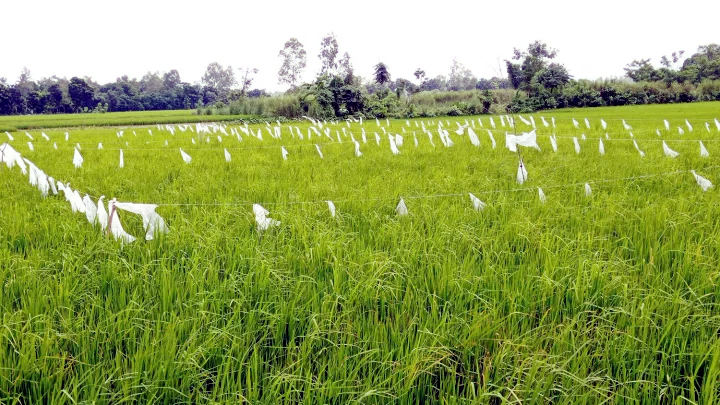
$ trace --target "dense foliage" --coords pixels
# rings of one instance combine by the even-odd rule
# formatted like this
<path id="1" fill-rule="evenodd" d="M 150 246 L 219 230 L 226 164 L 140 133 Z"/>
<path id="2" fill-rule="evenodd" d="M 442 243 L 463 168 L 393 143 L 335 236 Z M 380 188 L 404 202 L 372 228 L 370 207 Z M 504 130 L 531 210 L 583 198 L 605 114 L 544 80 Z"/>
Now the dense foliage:
<path id="1" fill-rule="evenodd" d="M 257 69 L 246 67 L 240 69 L 240 80 L 236 80 L 233 68 L 211 62 L 198 85 L 182 82 L 176 69 L 164 74 L 149 72 L 139 80 L 121 76 L 116 82 L 100 85 L 87 78 L 74 77 L 69 80 L 55 77 L 33 81 L 25 68 L 14 85 L 0 79 L 0 115 L 54 113 L 195 109 L 202 114 L 254 114 L 270 117 L 281 116 L 293 118 L 309 115 L 320 117 L 428 117 L 444 115 L 462 115 L 497 112 L 524 112 L 565 107 L 609 106 L 720 100 L 720 46 L 715 44 L 700 46 L 696 53 L 682 61 L 683 52 L 675 52 L 669 57 L 661 57 L 662 68 L 655 68 L 648 59 L 632 61 L 625 69 L 627 78 L 595 81 L 575 80 L 564 65 L 552 61 L 559 52 L 540 41 L 531 42 L 526 50 L 514 49 L 512 59 L 505 61 L 508 77 L 476 78 L 471 71 L 455 58 L 447 76 L 428 77 L 420 67 L 414 73 L 414 81 L 401 77 L 393 80 L 389 67 L 383 62 L 375 64 L 371 79 L 356 77 L 348 52 L 338 59 L 339 47 L 334 34 L 329 33 L 322 40 L 320 53 L 321 69 L 314 79 L 304 83 L 300 80 L 308 59 L 303 45 L 295 37 L 288 40 L 279 54 L 282 64 L 278 74 L 279 81 L 292 87 L 286 94 L 271 97 L 263 90 L 250 88 Z M 511 100 L 506 100 L 509 88 L 517 91 Z M 474 91 L 468 98 L 466 91 Z"/>

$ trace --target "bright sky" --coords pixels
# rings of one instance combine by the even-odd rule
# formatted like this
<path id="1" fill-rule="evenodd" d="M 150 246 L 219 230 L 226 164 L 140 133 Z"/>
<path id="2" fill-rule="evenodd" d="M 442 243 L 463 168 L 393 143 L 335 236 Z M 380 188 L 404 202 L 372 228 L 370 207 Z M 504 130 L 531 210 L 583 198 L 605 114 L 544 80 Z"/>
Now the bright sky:
<path id="1" fill-rule="evenodd" d="M 449 1 L 412 1 L 368 0 L 357 2 L 326 0 L 193 1 L 131 0 L 108 2 L 93 0 L 6 0 L 0 3 L 3 39 L 0 49 L 0 75 L 15 83 L 24 65 L 30 69 L 34 80 L 54 75 L 67 78 L 89 76 L 104 85 L 123 75 L 139 78 L 149 71 L 178 70 L 183 81 L 194 83 L 199 81 L 209 63 L 216 62 L 236 68 L 248 66 L 260 69 L 253 86 L 277 92 L 288 87 L 278 84 L 277 73 L 281 64 L 278 53 L 289 37 L 297 37 L 307 51 L 308 63 L 302 79 L 311 80 L 319 70 L 320 41 L 328 32 L 335 32 L 339 45 L 339 55 L 349 52 L 357 76 L 370 77 L 375 63 L 385 62 L 393 78 L 415 79 L 412 73 L 419 67 L 430 77 L 448 73 L 453 59 L 457 58 L 479 78 L 505 74 L 502 60 L 511 58 L 513 47 L 524 49 L 534 40 L 541 40 L 559 51 L 557 61 L 564 64 L 575 78 L 593 78 L 623 76 L 623 66 L 635 59 L 650 58 L 657 67 L 661 56 L 683 49 L 688 57 L 701 45 L 720 42 L 715 22 L 720 12 L 720 1 L 692 0 L 669 4 L 660 1 L 606 0 L 601 2 L 516 0 L 512 2 Z"/>

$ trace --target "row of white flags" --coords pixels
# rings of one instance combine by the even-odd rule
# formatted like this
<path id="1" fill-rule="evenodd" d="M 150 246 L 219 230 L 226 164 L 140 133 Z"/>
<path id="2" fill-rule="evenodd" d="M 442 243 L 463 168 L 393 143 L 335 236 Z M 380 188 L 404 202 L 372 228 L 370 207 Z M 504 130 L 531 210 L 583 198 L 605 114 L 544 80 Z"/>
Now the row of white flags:
<path id="1" fill-rule="evenodd" d="M 518 146 L 523 146 L 541 150 L 537 142 L 537 134 L 535 130 L 519 135 L 505 134 L 505 147 L 512 152 L 518 152 Z M 393 135 L 388 133 L 388 142 L 391 154 L 397 155 L 401 153 L 400 147 L 404 144 L 404 137 L 399 134 Z M 82 167 L 84 161 L 79 144 L 75 146 L 72 162 L 76 168 Z M 662 150 L 665 155 L 674 158 L 680 154 L 668 146 L 665 140 L 662 140 Z M 580 141 L 588 141 L 586 137 L 571 137 L 576 154 L 581 154 L 581 146 Z M 480 143 L 479 137 L 468 127 L 468 136 L 472 145 L 479 147 Z M 440 132 L 442 142 L 447 148 L 455 144 L 446 132 Z M 608 135 L 605 140 L 597 138 L 599 155 L 606 154 L 605 143 L 610 139 Z M 362 156 L 361 143 L 353 138 L 354 148 L 354 154 L 357 158 Z M 708 157 L 709 153 L 702 140 L 698 140 L 700 157 Z M 645 157 L 645 153 L 634 138 L 621 140 L 624 141 L 631 141 L 641 157 Z M 554 153 L 558 151 L 558 138 L 554 135 L 548 137 Z M 192 160 L 191 156 L 180 147 L 180 156 L 185 163 L 190 164 Z M 288 160 L 289 153 L 285 146 L 280 146 L 280 153 L 283 160 Z M 232 157 L 228 149 L 224 147 L 223 155 L 226 162 L 232 162 Z M 119 167 L 124 168 L 124 150 L 119 149 Z M 324 155 L 319 144 L 314 144 L 319 157 L 323 159 Z M 493 147 L 497 146 L 492 132 L 488 130 L 488 135 Z M 414 135 L 415 146 L 418 147 L 419 143 L 417 136 Z M 376 142 L 380 146 L 381 140 L 378 135 Z M 97 149 L 104 149 L 101 142 Z M 431 132 L 429 137 L 431 144 L 433 139 Z"/>
<path id="2" fill-rule="evenodd" d="M 181 132 L 191 131 L 197 134 L 199 139 L 202 134 L 220 133 L 226 136 L 236 135 L 241 140 L 240 132 L 257 137 L 262 140 L 262 127 L 259 127 L 255 133 L 247 123 L 237 128 L 230 128 L 229 134 L 227 125 L 212 123 L 196 123 L 198 124 L 176 125 Z M 313 132 L 319 137 L 321 133 L 333 140 L 327 121 L 304 117 L 311 122 L 312 126 L 308 128 L 307 138 L 311 140 Z M 466 128 L 476 128 L 476 120 L 480 127 L 485 127 L 481 117 L 475 119 L 464 119 L 464 123 L 453 121 L 458 128 L 454 131 L 460 136 Z M 267 121 L 265 129 L 271 137 L 281 139 L 283 130 L 281 122 L 277 121 L 277 125 L 273 126 Z M 511 115 L 500 115 L 499 117 L 502 127 L 515 127 L 516 122 Z M 414 120 L 413 122 L 416 128 L 421 128 L 426 134 L 428 125 L 436 125 L 435 121 Z M 298 136 L 302 141 L 304 136 L 299 127 L 288 124 L 286 127 L 292 137 Z M 174 125 L 166 124 L 165 126 L 157 124 L 158 131 L 165 131 L 175 135 L 176 129 Z M 529 120 L 520 115 L 516 116 L 526 125 L 536 129 L 534 117 L 529 116 Z M 490 125 L 493 129 L 498 128 L 492 116 L 487 118 Z M 625 130 L 629 131 L 634 128 L 622 119 L 622 125 Z M 688 131 L 693 132 L 693 127 L 686 118 L 684 124 Z M 663 121 L 666 131 L 670 131 L 671 127 L 669 120 L 665 119 Z M 603 130 L 606 130 L 608 126 L 606 120 L 600 119 L 599 121 Z M 579 122 L 573 117 L 572 121 L 575 129 L 581 129 Z M 387 135 L 387 130 L 381 125 L 380 121 L 376 119 L 377 126 Z M 716 117 L 713 121 L 718 131 L 720 131 L 720 122 Z M 348 128 L 352 128 L 351 122 L 359 122 L 354 119 L 345 121 Z M 541 116 L 541 121 L 545 127 L 550 127 L 548 121 Z M 592 129 L 590 122 L 586 117 L 584 121 L 587 129 Z M 116 132 L 117 138 L 122 138 L 125 130 L 120 130 Z M 437 120 L 437 125 L 439 130 L 443 128 L 443 120 Z M 41 135 L 46 141 L 50 141 L 50 137 L 43 131 Z M 685 131 L 682 126 L 677 126 L 678 132 L 681 136 Z M 9 141 L 13 141 L 14 137 L 9 132 L 5 132 Z M 24 132 L 31 142 L 35 139 L 29 132 Z M 705 122 L 705 128 L 709 133 L 711 127 L 710 122 Z M 406 119 L 405 126 L 412 128 L 410 121 Z M 551 116 L 552 126 L 555 129 L 555 118 Z M 330 121 L 331 125 L 337 126 L 339 121 Z M 65 140 L 69 141 L 69 133 L 65 131 Z M 390 121 L 385 119 L 386 127 L 390 128 Z M 153 136 L 152 129 L 147 129 L 148 135 Z M 444 120 L 448 127 L 452 126 L 449 120 Z M 346 129 L 342 127 L 343 135 L 347 136 Z M 655 134 L 662 136 L 658 127 Z M 137 137 L 136 130 L 131 132 Z M 362 119 L 359 119 L 360 125 L 362 127 Z M 402 131 L 407 132 L 404 125 Z M 218 137 L 218 141 L 222 142 L 222 138 Z M 208 142 L 210 137 L 205 137 Z M 361 128 L 365 136 L 364 128 Z M 338 138 L 340 133 L 336 131 Z"/>
<path id="3" fill-rule="evenodd" d="M 62 192 L 69 203 L 73 212 L 84 213 L 88 221 L 93 225 L 98 224 L 102 230 L 112 234 L 116 238 L 125 243 L 132 243 L 136 238 L 126 232 L 123 228 L 117 213 L 117 209 L 140 215 L 146 232 L 145 240 L 153 240 L 158 233 L 165 233 L 169 232 L 164 219 L 156 212 L 157 204 L 146 204 L 119 202 L 114 198 L 108 202 L 108 206 L 106 211 L 102 195 L 97 201 L 97 205 L 87 194 L 83 198 L 78 190 L 71 188 L 69 183 L 65 184 L 48 176 L 33 163 L 25 158 L 8 144 L 1 144 L 0 149 L 0 163 L 4 162 L 10 170 L 17 165 L 24 175 L 28 175 L 30 184 L 37 187 L 43 197 L 47 197 L 51 191 L 54 196 Z M 257 228 L 261 232 L 282 223 L 269 217 L 270 212 L 259 204 L 253 204 L 252 208 Z M 693 176 L 698 185 L 705 192 L 714 186 L 710 181 L 691 170 Z M 529 174 L 521 159 L 518 166 L 517 179 L 519 185 L 524 183 L 529 179 Z M 472 193 L 468 193 L 474 209 L 481 212 L 487 205 Z M 398 216 L 408 215 L 408 209 L 404 199 L 400 198 L 395 210 Z M 332 201 L 326 200 L 332 218 L 336 216 L 336 207 Z M 546 203 L 546 196 L 542 189 L 537 187 L 539 202 Z M 584 194 L 589 197 L 593 194 L 589 183 L 584 183 Z M 518 144 L 525 142 L 522 138 Z"/>
<path id="4" fill-rule="evenodd" d="M 18 165 L 23 175 L 28 175 L 29 183 L 40 191 L 42 198 L 46 197 L 51 193 L 58 196 L 61 191 L 69 203 L 72 211 L 84 214 L 91 225 L 98 225 L 102 231 L 106 231 L 125 243 L 132 243 L 136 238 L 125 231 L 122 226 L 117 210 L 122 210 L 139 215 L 142 219 L 146 240 L 153 240 L 160 233 L 170 232 L 163 218 L 155 211 L 158 205 L 120 202 L 113 198 L 107 204 L 107 210 L 105 209 L 104 196 L 97 199 L 97 204 L 87 193 L 83 198 L 77 189 L 71 188 L 70 183 L 64 183 L 56 180 L 37 167 L 34 163 L 24 157 L 8 144 L 4 143 L 0 147 L 0 163 L 5 163 L 9 170 Z M 82 164 L 82 159 L 77 152 L 73 161 Z"/>

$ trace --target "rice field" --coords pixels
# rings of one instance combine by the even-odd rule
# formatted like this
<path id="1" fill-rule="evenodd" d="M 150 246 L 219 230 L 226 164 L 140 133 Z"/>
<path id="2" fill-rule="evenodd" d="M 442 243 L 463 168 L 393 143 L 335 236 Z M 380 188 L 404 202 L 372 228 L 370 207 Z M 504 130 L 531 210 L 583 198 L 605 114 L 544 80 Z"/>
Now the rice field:
<path id="1" fill-rule="evenodd" d="M 11 131 L 56 128 L 106 126 L 163 124 L 231 121 L 257 117 L 242 115 L 221 115 L 209 116 L 197 115 L 195 110 L 164 110 L 160 111 L 144 111 L 72 114 L 45 114 L 20 116 L 16 115 L 0 116 L 0 131 Z"/>
<path id="2" fill-rule="evenodd" d="M 310 121 L 280 125 L 280 139 L 273 138 L 275 123 L 258 125 L 220 124 L 227 133 L 151 126 L 30 130 L 33 142 L 20 130 L 0 138 L 49 175 L 97 201 L 100 196 L 124 202 L 156 204 L 170 231 L 146 242 L 141 217 L 120 211 L 123 228 L 138 240 L 125 244 L 93 225 L 60 194 L 43 198 L 18 167 L 0 166 L 0 404 L 209 404 L 244 403 L 485 404 L 720 403 L 720 209 L 717 186 L 703 192 L 690 170 L 718 185 L 720 181 L 720 127 L 720 102 L 671 105 L 564 110 L 534 113 L 539 149 L 521 146 L 519 155 L 505 148 L 505 133 L 514 129 L 490 116 L 324 123 L 316 135 Z M 260 203 L 279 224 L 259 232 L 252 206 Z M 455 145 L 444 147 L 437 132 L 440 121 Z M 466 128 L 460 136 L 454 131 L 467 123 L 481 143 L 473 147 Z M 516 181 L 520 154 L 528 174 L 523 185 Z M 392 154 L 388 134 L 402 136 L 398 155 Z M 84 161 L 79 169 L 72 164 L 77 144 Z M 515 116 L 517 133 L 533 129 Z M 487 205 L 476 211 L 469 192 Z M 679 156 L 666 157 L 662 140 Z M 188 165 L 181 159 L 180 148 L 193 158 Z M 401 198 L 409 214 L 395 212 Z M 333 201 L 337 215 L 331 216 L 327 201 Z M 710 155 L 700 156 L 700 139 Z M 422 124 L 434 134 L 432 146 Z M 557 152 L 551 147 L 551 135 L 556 134 Z M 125 167 L 118 167 L 121 148 Z"/>

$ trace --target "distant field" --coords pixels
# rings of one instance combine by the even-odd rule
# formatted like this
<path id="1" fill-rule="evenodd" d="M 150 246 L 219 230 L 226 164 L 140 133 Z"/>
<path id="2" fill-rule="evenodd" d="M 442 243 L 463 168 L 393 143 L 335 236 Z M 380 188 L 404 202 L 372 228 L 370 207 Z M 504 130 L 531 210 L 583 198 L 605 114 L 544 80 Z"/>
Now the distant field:
<path id="1" fill-rule="evenodd" d="M 164 110 L 162 111 L 146 111 L 124 112 L 73 114 L 58 114 L 15 116 L 0 116 L 0 131 L 9 131 L 45 128 L 69 128 L 91 126 L 118 126 L 175 123 L 198 122 L 214 122 L 239 120 L 245 118 L 249 118 L 253 116 L 231 115 L 214 115 L 210 116 L 196 115 L 194 110 Z"/>
<path id="2" fill-rule="evenodd" d="M 85 195 L 156 204 L 171 232 L 146 242 L 140 216 L 121 211 L 122 226 L 139 240 L 123 245 L 72 209 L 62 193 L 44 198 L 19 169 L 0 164 L 0 404 L 554 404 L 720 404 L 720 146 L 720 102 L 688 104 L 546 111 L 534 114 L 540 149 L 520 147 L 528 175 L 525 184 L 517 184 L 518 154 L 505 148 L 505 133 L 514 131 L 497 117 L 463 117 L 323 123 L 317 136 L 308 121 L 281 125 L 276 139 L 274 125 L 229 123 L 225 129 L 199 134 L 196 126 L 125 128 L 120 136 L 118 127 L 32 130 L 0 133 L 0 144 L 6 142 L 47 173 Z M 261 234 L 256 227 L 251 204 L 260 202 L 280 224 Z M 691 169 L 716 184 L 706 192 L 699 188 Z M 474 146 L 467 130 L 457 135 L 458 124 L 474 128 L 481 146 Z M 445 148 L 437 131 L 441 122 L 455 145 Z M 405 138 L 394 156 L 388 133 Z M 402 196 L 410 214 L 398 217 L 395 210 Z M 85 160 L 81 168 L 72 166 L 76 146 Z M 488 205 L 476 212 L 469 192 Z M 672 159 L 663 152 L 663 141 L 680 155 Z M 516 116 L 517 132 L 532 130 Z M 193 158 L 188 165 L 181 159 L 180 148 Z M 327 200 L 333 201 L 338 213 L 331 217 Z M 710 156 L 700 156 L 701 139 Z"/>

